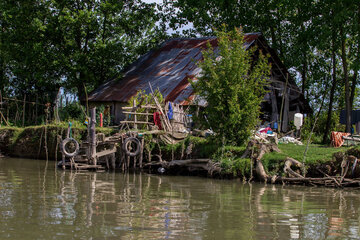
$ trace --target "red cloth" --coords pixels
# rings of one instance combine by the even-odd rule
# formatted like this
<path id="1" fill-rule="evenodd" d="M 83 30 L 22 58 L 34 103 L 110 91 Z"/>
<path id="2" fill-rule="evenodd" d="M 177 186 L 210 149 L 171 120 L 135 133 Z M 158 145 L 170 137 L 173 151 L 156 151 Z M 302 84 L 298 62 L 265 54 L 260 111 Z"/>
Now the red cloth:
<path id="1" fill-rule="evenodd" d="M 266 132 L 271 131 L 273 130 L 269 127 L 266 127 L 266 128 L 260 131 L 260 133 L 268 133 Z"/>
<path id="2" fill-rule="evenodd" d="M 161 120 L 160 117 L 161 113 L 157 112 L 156 111 L 153 115 L 154 121 L 154 123 L 157 127 L 158 125 L 159 130 L 162 130 Z"/>
<path id="3" fill-rule="evenodd" d="M 331 132 L 331 142 L 332 146 L 337 147 L 339 147 L 343 145 L 344 141 L 343 136 L 349 136 L 350 134 L 351 133 L 335 132 Z"/>

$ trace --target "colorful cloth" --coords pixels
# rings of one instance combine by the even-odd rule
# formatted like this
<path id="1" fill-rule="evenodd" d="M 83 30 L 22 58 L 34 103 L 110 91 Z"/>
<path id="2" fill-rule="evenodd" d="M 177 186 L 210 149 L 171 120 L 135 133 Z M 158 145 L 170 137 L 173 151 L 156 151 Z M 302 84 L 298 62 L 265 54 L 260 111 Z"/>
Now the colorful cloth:
<path id="1" fill-rule="evenodd" d="M 344 141 L 343 136 L 349 136 L 350 134 L 351 133 L 337 132 L 331 132 L 331 145 L 334 147 L 339 147 L 343 145 Z"/>
<path id="2" fill-rule="evenodd" d="M 162 130 L 161 120 L 160 117 L 161 113 L 157 112 L 156 111 L 153 115 L 154 123 L 157 127 L 158 125 L 159 130 Z"/>
<path id="3" fill-rule="evenodd" d="M 168 111 L 167 116 L 168 114 L 168 118 L 170 121 L 173 117 L 173 111 L 172 106 L 170 101 L 168 104 Z"/>
<path id="4" fill-rule="evenodd" d="M 268 133 L 266 132 L 271 131 L 273 130 L 269 127 L 267 127 L 263 129 L 260 129 L 260 133 Z"/>

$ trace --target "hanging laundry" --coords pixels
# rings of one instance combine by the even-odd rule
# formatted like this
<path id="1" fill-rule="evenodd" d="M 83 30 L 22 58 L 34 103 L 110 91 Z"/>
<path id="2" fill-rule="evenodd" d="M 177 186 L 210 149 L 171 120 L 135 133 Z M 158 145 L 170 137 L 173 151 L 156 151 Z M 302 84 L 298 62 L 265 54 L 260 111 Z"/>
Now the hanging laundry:
<path id="1" fill-rule="evenodd" d="M 173 119 L 173 110 L 171 102 L 169 102 L 168 105 L 168 114 L 167 112 L 168 118 L 169 120 Z"/>
<path id="2" fill-rule="evenodd" d="M 160 116 L 161 113 L 157 112 L 154 112 L 153 116 L 154 122 L 155 125 L 158 126 L 159 130 L 162 130 L 162 128 Z"/>
<path id="3" fill-rule="evenodd" d="M 344 141 L 343 136 L 349 136 L 350 134 L 351 133 L 335 132 L 331 132 L 331 143 L 333 147 L 339 147 L 343 145 Z"/>

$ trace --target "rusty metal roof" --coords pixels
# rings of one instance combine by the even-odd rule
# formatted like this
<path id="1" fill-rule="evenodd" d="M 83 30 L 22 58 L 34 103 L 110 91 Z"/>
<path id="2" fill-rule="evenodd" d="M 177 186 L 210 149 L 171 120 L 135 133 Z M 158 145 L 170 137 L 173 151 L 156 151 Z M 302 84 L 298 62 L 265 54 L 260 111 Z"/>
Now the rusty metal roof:
<path id="1" fill-rule="evenodd" d="M 188 80 L 195 77 L 200 73 L 200 69 L 197 65 L 197 62 L 202 60 L 202 51 L 207 48 L 208 41 L 216 52 L 217 44 L 217 39 L 214 37 L 207 37 L 205 38 L 179 38 L 169 40 L 160 45 L 158 49 L 151 51 L 142 56 L 127 69 L 121 79 L 117 79 L 107 82 L 94 91 L 90 94 L 88 100 L 94 102 L 128 102 L 130 98 L 136 94 L 138 90 L 145 90 L 146 93 L 150 93 L 149 81 L 154 89 L 159 89 L 166 101 L 183 104 L 188 104 L 194 97 L 194 92 Z M 245 48 L 249 48 L 261 34 L 259 33 L 249 33 L 245 35 Z"/>

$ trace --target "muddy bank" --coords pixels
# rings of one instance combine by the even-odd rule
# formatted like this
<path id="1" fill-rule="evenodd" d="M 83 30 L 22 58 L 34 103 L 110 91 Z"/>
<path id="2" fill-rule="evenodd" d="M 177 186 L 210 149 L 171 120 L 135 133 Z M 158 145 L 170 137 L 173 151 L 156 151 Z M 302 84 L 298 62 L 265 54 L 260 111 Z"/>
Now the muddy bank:
<path id="1" fill-rule="evenodd" d="M 67 128 L 66 126 L 50 125 L 45 126 L 38 126 L 22 128 L 11 128 L 13 127 L 0 128 L 0 152 L 6 156 L 15 157 L 35 159 L 46 159 L 46 146 L 48 153 L 48 159 L 54 160 L 55 158 L 60 159 L 60 154 L 58 151 L 58 144 L 60 140 L 58 136 L 66 137 Z M 85 128 L 72 128 L 72 137 L 79 141 L 86 139 L 87 129 Z M 101 128 L 96 130 L 105 133 L 106 135 L 110 134 L 112 130 L 107 128 Z"/>
<path id="2" fill-rule="evenodd" d="M 207 139 L 196 137 L 189 137 L 179 143 L 171 145 L 163 143 L 148 135 L 144 142 L 143 166 L 139 167 L 139 158 L 128 158 L 130 170 L 137 170 L 141 168 L 146 172 L 177 175 L 191 175 L 221 178 L 240 178 L 247 181 L 252 180 L 266 181 L 270 182 L 273 180 L 279 182 L 285 181 L 289 178 L 300 178 L 303 173 L 303 168 L 300 164 L 288 159 L 291 158 L 299 162 L 302 162 L 302 154 L 295 155 L 296 152 L 304 152 L 295 145 L 279 145 L 275 148 L 270 148 L 259 156 L 260 152 L 254 151 L 246 151 L 247 147 L 225 146 L 219 146 Z M 0 149 L 1 153 L 8 156 L 35 159 L 47 159 L 45 148 L 47 147 L 49 160 L 60 159 L 60 155 L 58 144 L 60 140 L 59 136 L 66 138 L 67 126 L 49 125 L 23 128 L 0 128 Z M 305 164 L 306 172 L 306 177 L 319 178 L 325 177 L 331 180 L 331 176 L 335 179 L 341 178 L 354 179 L 360 178 L 360 166 L 355 160 L 360 158 L 360 147 L 335 149 L 324 146 L 311 146 L 316 150 L 313 154 L 310 150 L 308 158 Z M 72 136 L 79 142 L 87 138 L 87 128 L 82 128 L 72 128 Z M 103 128 L 96 131 L 109 135 L 114 133 L 111 129 Z M 119 150 L 116 156 L 116 166 L 120 166 L 121 155 Z M 300 180 L 296 183 L 303 183 L 307 184 L 305 180 Z M 257 163 L 261 158 L 261 166 Z M 332 154 L 324 154 L 330 151 Z"/>

